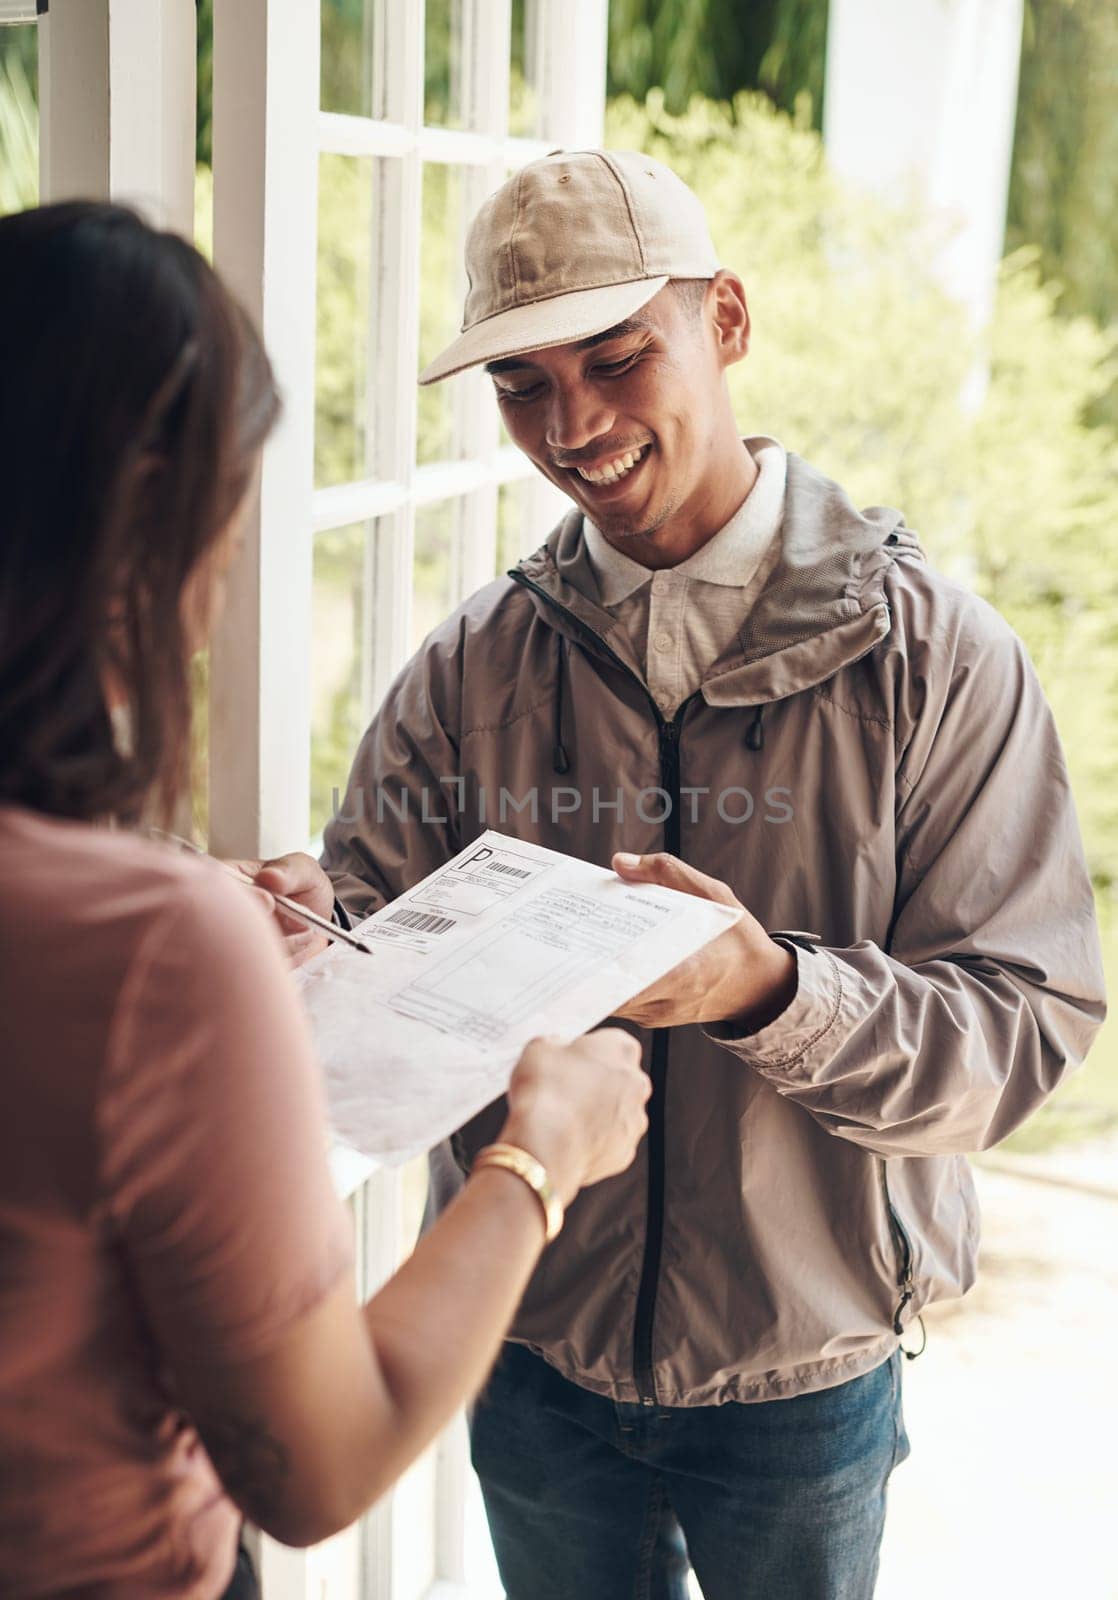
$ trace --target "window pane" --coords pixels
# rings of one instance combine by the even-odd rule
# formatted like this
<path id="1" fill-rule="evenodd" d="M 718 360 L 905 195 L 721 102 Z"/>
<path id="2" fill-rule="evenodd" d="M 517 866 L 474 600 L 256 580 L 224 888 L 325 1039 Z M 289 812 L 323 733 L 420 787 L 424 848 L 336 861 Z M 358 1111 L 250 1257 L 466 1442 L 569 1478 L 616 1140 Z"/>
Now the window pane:
<path id="1" fill-rule="evenodd" d="M 386 115 L 383 74 L 379 66 L 385 50 L 384 23 L 381 0 L 321 0 L 321 49 L 320 104 L 324 111 L 381 118 Z"/>
<path id="2" fill-rule="evenodd" d="M 466 126 L 463 86 L 463 65 L 462 0 L 425 0 L 425 87 L 424 120 L 427 125 L 443 127 L 462 128 Z"/>
<path id="3" fill-rule="evenodd" d="M 426 164 L 423 171 L 420 309 L 420 367 L 427 365 L 457 334 L 461 325 L 465 280 L 462 250 L 464 231 L 464 181 L 461 169 L 440 164 Z M 463 453 L 455 424 L 455 406 L 460 403 L 459 386 L 452 380 L 418 389 L 417 458 L 422 463 L 457 458 Z"/>
<path id="4" fill-rule="evenodd" d="M 542 135 L 540 101 L 537 78 L 538 69 L 537 38 L 536 31 L 540 22 L 538 0 L 512 0 L 509 125 L 510 134 L 517 137 L 538 137 Z"/>
<path id="5" fill-rule="evenodd" d="M 0 186 L 0 214 L 15 212 L 38 204 L 38 50 L 37 25 L 0 26 Z"/>
<path id="6" fill-rule="evenodd" d="M 382 162 L 370 158 L 323 154 L 319 162 L 318 239 L 317 249 L 315 483 L 319 488 L 359 479 L 373 474 L 373 392 L 375 316 L 372 259 L 372 221 L 378 201 Z"/>
<path id="7" fill-rule="evenodd" d="M 315 536 L 313 562 L 311 677 L 311 830 L 316 835 L 330 818 L 343 796 L 352 759 L 366 722 L 366 622 L 373 615 L 376 524 L 358 523 Z"/>
<path id="8" fill-rule="evenodd" d="M 461 501 L 451 500 L 418 509 L 415 521 L 411 650 L 416 650 L 426 637 L 454 608 L 461 597 L 462 570 Z"/>
<path id="9" fill-rule="evenodd" d="M 527 481 L 501 485 L 498 492 L 497 525 L 496 575 L 501 576 L 518 563 L 522 555 L 536 548 L 542 541 L 540 530 L 531 527 L 531 498 Z"/>

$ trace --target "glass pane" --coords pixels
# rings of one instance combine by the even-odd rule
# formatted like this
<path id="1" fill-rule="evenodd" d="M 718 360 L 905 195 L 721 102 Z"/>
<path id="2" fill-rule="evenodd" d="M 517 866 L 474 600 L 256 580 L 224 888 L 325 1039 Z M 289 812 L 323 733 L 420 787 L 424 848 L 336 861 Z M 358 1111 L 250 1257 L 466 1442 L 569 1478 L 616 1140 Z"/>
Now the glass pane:
<path id="1" fill-rule="evenodd" d="M 509 99 L 509 133 L 516 137 L 541 137 L 541 106 L 537 80 L 537 45 L 536 30 L 539 25 L 539 0 L 512 0 L 512 13 Z"/>
<path id="2" fill-rule="evenodd" d="M 378 63 L 385 44 L 380 0 L 321 0 L 321 47 L 320 106 L 325 111 L 380 118 L 386 115 L 383 83 L 379 81 Z"/>
<path id="3" fill-rule="evenodd" d="M 451 500 L 417 510 L 415 521 L 411 650 L 416 650 L 427 636 L 454 608 L 461 597 L 462 568 L 461 531 L 461 501 Z"/>
<path id="4" fill-rule="evenodd" d="M 314 541 L 312 595 L 311 692 L 311 830 L 317 835 L 342 801 L 352 759 L 367 720 L 364 689 L 366 620 L 373 615 L 374 595 L 373 566 L 376 524 L 359 523 L 317 535 Z"/>
<path id="5" fill-rule="evenodd" d="M 498 492 L 497 521 L 496 575 L 502 576 L 518 563 L 522 556 L 535 548 L 543 540 L 539 530 L 530 525 L 531 499 L 527 481 L 501 485 Z"/>
<path id="6" fill-rule="evenodd" d="M 423 171 L 420 307 L 420 367 L 427 365 L 459 333 L 466 285 L 462 251 L 464 232 L 464 179 L 461 169 L 440 164 L 426 164 Z M 422 463 L 456 458 L 463 453 L 455 429 L 455 411 L 460 387 L 452 380 L 418 389 L 417 459 Z"/>
<path id="7" fill-rule="evenodd" d="M 316 365 L 315 482 L 318 488 L 360 479 L 373 474 L 373 431 L 374 398 L 371 387 L 374 365 L 374 276 L 372 268 L 372 227 L 382 163 L 371 158 L 323 154 L 319 161 L 316 315 Z"/>
<path id="8" fill-rule="evenodd" d="M 0 26 L 0 215 L 34 207 L 38 202 L 39 121 L 38 116 L 38 42 L 36 25 Z"/>
<path id="9" fill-rule="evenodd" d="M 462 0 L 425 0 L 425 75 L 424 120 L 427 125 L 442 127 L 461 128 L 466 126 L 463 86 L 463 63 Z"/>

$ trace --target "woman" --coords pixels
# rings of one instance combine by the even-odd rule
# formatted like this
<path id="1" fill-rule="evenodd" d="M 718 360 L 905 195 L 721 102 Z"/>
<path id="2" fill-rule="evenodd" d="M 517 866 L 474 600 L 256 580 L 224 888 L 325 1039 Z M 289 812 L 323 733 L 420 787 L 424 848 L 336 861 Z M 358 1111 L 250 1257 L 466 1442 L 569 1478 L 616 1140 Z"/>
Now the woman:
<path id="1" fill-rule="evenodd" d="M 347 1524 L 385 1490 L 483 1380 L 546 1238 L 538 1175 L 478 1163 L 461 1196 L 392 1281 L 361 1310 L 353 1304 L 349 1221 L 327 1179 L 325 1121 L 310 1046 L 275 934 L 255 898 L 208 863 L 182 858 L 127 831 L 143 814 L 167 817 L 187 775 L 188 662 L 213 617 L 261 446 L 279 410 L 268 362 L 247 321 L 194 250 L 113 206 L 71 203 L 0 220 L 0 1011 L 3 1111 L 0 1127 L 0 1591 L 4 1596 L 219 1597 L 231 1582 L 241 1512 L 287 1543 L 312 1543 Z M 560 1199 L 628 1165 L 643 1129 L 647 1084 L 632 1040 L 613 1029 L 564 1049 L 541 1040 L 526 1050 L 513 1079 L 502 1140 L 541 1161 Z"/>

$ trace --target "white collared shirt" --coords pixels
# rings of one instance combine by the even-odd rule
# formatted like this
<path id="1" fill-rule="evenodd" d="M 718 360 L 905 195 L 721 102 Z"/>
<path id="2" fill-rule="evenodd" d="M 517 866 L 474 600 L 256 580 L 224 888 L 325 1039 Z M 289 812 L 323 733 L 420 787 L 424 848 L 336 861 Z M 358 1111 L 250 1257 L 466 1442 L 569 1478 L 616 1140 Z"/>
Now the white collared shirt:
<path id="1" fill-rule="evenodd" d="M 598 603 L 623 625 L 645 670 L 646 681 L 663 715 L 671 718 L 681 703 L 698 689 L 708 669 L 727 649 L 741 629 L 778 556 L 786 486 L 786 454 L 779 442 L 764 435 L 743 440 L 759 470 L 749 495 L 728 522 L 702 548 L 675 567 L 653 571 L 614 548 L 594 525 L 584 518 L 583 530 L 587 554 L 599 589 Z"/>

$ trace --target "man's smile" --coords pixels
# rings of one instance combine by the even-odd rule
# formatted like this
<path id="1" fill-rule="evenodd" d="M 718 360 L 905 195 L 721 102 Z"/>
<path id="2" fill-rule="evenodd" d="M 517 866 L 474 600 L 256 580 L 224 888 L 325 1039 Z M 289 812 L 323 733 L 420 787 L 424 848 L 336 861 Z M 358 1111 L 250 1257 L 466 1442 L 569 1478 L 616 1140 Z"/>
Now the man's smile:
<path id="1" fill-rule="evenodd" d="M 645 445 L 608 459 L 603 463 L 592 466 L 578 466 L 573 469 L 585 481 L 593 485 L 611 484 L 618 481 L 629 473 L 643 458 L 651 446 Z"/>
<path id="2" fill-rule="evenodd" d="M 627 492 L 652 452 L 653 446 L 650 442 L 634 449 L 604 457 L 592 464 L 567 466 L 559 469 L 567 478 L 576 480 L 578 488 L 595 500 L 611 499 Z"/>

